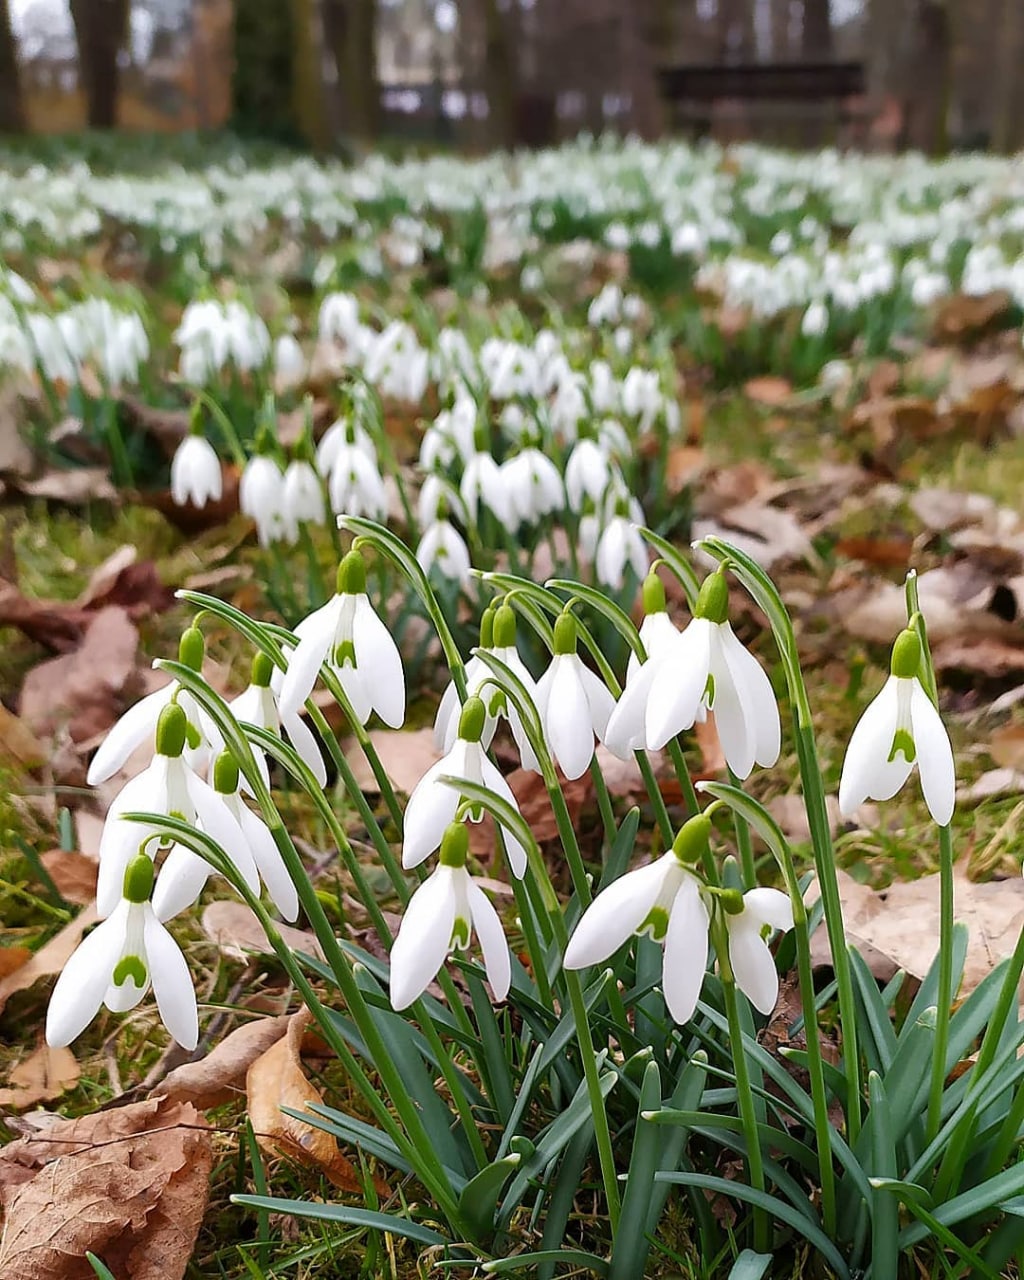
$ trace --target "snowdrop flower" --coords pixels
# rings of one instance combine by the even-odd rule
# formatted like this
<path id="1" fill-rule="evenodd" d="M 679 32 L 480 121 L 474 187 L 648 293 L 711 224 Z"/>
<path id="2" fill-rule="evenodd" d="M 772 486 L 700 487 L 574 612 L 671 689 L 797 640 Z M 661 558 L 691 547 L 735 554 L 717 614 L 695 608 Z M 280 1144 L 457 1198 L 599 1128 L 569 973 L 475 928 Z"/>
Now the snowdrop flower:
<path id="1" fill-rule="evenodd" d="M 281 684 L 278 706 L 282 722 L 292 721 L 306 701 L 325 661 L 335 673 L 360 723 L 365 724 L 373 710 L 392 728 L 402 727 L 405 711 L 405 683 L 400 654 L 388 628 L 377 616 L 366 594 L 366 572 L 361 553 L 351 550 L 342 560 L 337 573 L 337 594 L 325 605 L 311 614 L 294 629 L 299 642 L 290 659 Z"/>
<path id="2" fill-rule="evenodd" d="M 294 542 L 298 537 L 300 521 L 323 525 L 327 519 L 321 478 L 311 463 L 303 458 L 295 458 L 288 466 L 284 474 L 283 489 L 283 508 L 290 542 Z"/>
<path id="3" fill-rule="evenodd" d="M 806 337 L 819 337 L 825 334 L 828 328 L 829 320 L 828 306 L 818 298 L 810 303 L 804 313 L 801 322 L 801 334 Z"/>
<path id="4" fill-rule="evenodd" d="M 354 421 L 341 417 L 331 424 L 324 433 L 318 444 L 316 462 L 318 469 L 322 475 L 329 476 L 334 470 L 345 447 L 354 446 L 364 452 L 376 469 L 377 465 L 377 450 L 372 438 L 363 426 Z"/>
<path id="5" fill-rule="evenodd" d="M 194 421 L 193 429 L 182 441 L 175 453 L 171 466 L 171 494 L 175 504 L 181 506 L 190 502 L 199 509 L 203 508 L 208 500 L 219 501 L 222 495 L 222 477 L 221 464 L 213 447 L 198 431 L 198 423 Z"/>
<path id="6" fill-rule="evenodd" d="M 594 736 L 602 740 L 615 703 L 612 695 L 600 679 L 583 664 L 577 653 L 577 633 L 575 619 L 567 610 L 555 622 L 553 658 L 547 670 L 537 683 L 536 707 L 550 753 L 569 781 L 580 777 L 590 764 L 595 748 Z"/>
<path id="7" fill-rule="evenodd" d="M 460 485 L 460 495 L 469 516 L 475 523 L 478 519 L 478 509 L 481 502 L 504 524 L 509 524 L 512 515 L 510 502 L 501 469 L 489 452 L 480 451 L 473 454 L 467 463 Z"/>
<path id="8" fill-rule="evenodd" d="M 122 788 L 109 809 L 100 840 L 97 891 L 97 910 L 101 917 L 108 916 L 116 905 L 126 867 L 136 853 L 145 850 L 154 837 L 163 838 L 159 828 L 126 820 L 121 815 L 130 812 L 144 812 L 176 817 L 192 825 L 198 825 L 212 838 L 243 873 L 252 865 L 251 855 L 241 830 L 209 785 L 193 771 L 182 757 L 188 727 L 185 712 L 174 702 L 162 709 L 156 728 L 154 757 L 150 765 Z"/>
<path id="9" fill-rule="evenodd" d="M 639 629 L 639 635 L 648 660 L 660 657 L 681 634 L 668 615 L 665 588 L 657 572 L 650 572 L 644 579 L 642 590 L 644 618 Z M 627 684 L 641 667 L 641 659 L 631 649 L 627 667 Z M 609 736 L 612 729 L 609 724 Z"/>
<path id="10" fill-rule="evenodd" d="M 245 805 L 240 793 L 241 778 L 237 762 L 229 751 L 224 751 L 215 760 L 212 776 L 214 793 L 240 830 L 245 841 L 246 859 L 235 864 L 250 890 L 258 895 L 261 876 L 277 909 L 286 920 L 293 921 L 298 917 L 298 895 L 271 834 L 262 819 Z M 162 864 L 153 897 L 153 908 L 159 920 L 165 921 L 192 905 L 199 897 L 210 875 L 216 870 L 203 858 L 184 845 L 175 844 Z"/>
<path id="11" fill-rule="evenodd" d="M 739 778 L 746 779 L 756 762 L 767 768 L 777 761 L 781 744 L 781 727 L 777 705 L 769 678 L 755 658 L 738 642 L 727 620 L 728 588 L 722 570 L 707 577 L 699 594 L 692 621 L 671 648 L 643 668 L 632 689 L 623 695 L 616 737 L 617 745 L 635 741 L 642 723 L 645 747 L 659 750 L 675 735 L 692 726 L 702 708 L 713 712 L 726 761 Z"/>
<path id="12" fill-rule="evenodd" d="M 185 759 L 194 769 L 202 768 L 211 748 L 220 743 L 220 735 L 189 694 L 174 680 L 143 698 L 126 711 L 112 727 L 91 761 L 87 775 L 87 785 L 98 786 L 120 770 L 135 750 L 146 743 L 153 742 L 161 712 L 175 699 L 186 715 L 192 746 L 186 740 Z M 190 627 L 183 633 L 179 644 L 178 661 L 197 672 L 201 672 L 205 651 L 204 639 L 197 627 Z"/>
<path id="13" fill-rule="evenodd" d="M 153 862 L 143 854 L 136 854 L 123 870 L 119 902 L 110 915 L 87 936 L 67 962 L 54 988 L 47 1011 L 46 1040 L 51 1047 L 63 1047 L 75 1040 L 104 1004 L 113 1012 L 124 1013 L 136 1007 L 152 984 L 162 1021 L 175 1040 L 188 1051 L 198 1044 L 198 1020 L 196 999 L 186 961 L 173 938 L 158 919 L 150 902 L 154 879 Z"/>
<path id="14" fill-rule="evenodd" d="M 393 1009 L 401 1011 L 422 995 L 452 950 L 467 948 L 474 930 L 479 940 L 494 1000 L 505 1000 L 511 983 L 511 959 L 501 923 L 493 906 L 468 873 L 465 865 L 468 852 L 468 831 L 463 824 L 451 824 L 443 834 L 439 865 L 430 877 L 418 887 L 408 905 L 390 956 L 390 996 Z"/>
<path id="15" fill-rule="evenodd" d="M 230 702 L 229 707 L 238 722 L 259 727 L 279 736 L 284 729 L 300 758 L 308 766 L 321 787 L 326 786 L 327 778 L 326 768 L 315 738 L 298 711 L 282 719 L 277 703 L 277 696 L 271 684 L 277 670 L 266 655 L 260 652 L 254 656 L 251 667 L 250 683 L 244 692 Z M 269 778 L 264 752 L 257 744 L 250 743 L 254 756 L 264 780 Z"/>
<path id="16" fill-rule="evenodd" d="M 468 518 L 458 491 L 442 476 L 433 471 L 425 477 L 417 499 L 417 519 L 421 528 L 425 528 L 440 519 L 445 519 L 449 511 L 454 513 L 461 522 L 466 523 Z"/>
<path id="17" fill-rule="evenodd" d="M 636 525 L 628 515 L 616 514 L 608 522 L 598 542 L 594 558 L 594 565 L 598 580 L 614 590 L 622 588 L 626 566 L 629 565 L 637 579 L 643 579 L 647 571 L 649 561 L 646 544 Z"/>
<path id="18" fill-rule="evenodd" d="M 582 438 L 576 443 L 568 459 L 565 469 L 565 489 L 569 507 L 574 513 L 582 512 L 585 498 L 589 498 L 595 505 L 600 503 L 611 480 L 611 470 L 607 453 L 594 439 Z"/>
<path id="19" fill-rule="evenodd" d="M 455 819 L 461 800 L 458 789 L 439 780 L 445 777 L 462 779 L 488 788 L 518 811 L 518 804 L 507 782 L 486 755 L 482 741 L 487 715 L 483 702 L 478 697 L 469 697 L 463 706 L 458 725 L 458 735 L 452 747 L 442 759 L 430 767 L 414 788 L 404 815 L 403 867 L 410 869 L 418 865 L 440 845 L 445 831 Z M 527 852 L 512 832 L 501 827 L 513 875 L 521 879 L 526 872 Z M 470 811 L 472 820 L 482 820 L 483 810 Z"/>
<path id="20" fill-rule="evenodd" d="M 361 327 L 357 297 L 351 294 L 338 292 L 326 295 L 321 304 L 318 315 L 318 333 L 321 339 L 332 340 L 339 340 L 350 345 L 356 337 Z"/>
<path id="21" fill-rule="evenodd" d="M 647 934 L 664 946 L 662 987 L 669 1012 L 677 1023 L 686 1023 L 693 1015 L 704 979 L 708 955 L 709 914 L 701 893 L 701 882 L 690 868 L 707 848 L 712 823 L 705 815 L 696 815 L 681 828 L 671 850 L 653 862 L 620 877 L 600 893 L 581 918 L 569 942 L 563 961 L 565 969 L 580 969 L 603 962 L 634 935 Z"/>
<path id="22" fill-rule="evenodd" d="M 278 464 L 272 457 L 262 454 L 257 454 L 250 458 L 242 472 L 239 485 L 239 509 L 255 522 L 259 542 L 262 547 L 267 547 L 286 536 L 288 529 L 283 475 Z"/>
<path id="23" fill-rule="evenodd" d="M 545 515 L 561 510 L 565 504 L 565 494 L 561 477 L 555 464 L 536 447 L 528 447 L 504 462 L 501 468 L 511 505 L 513 517 L 518 517 L 517 522 L 534 522 Z"/>
<path id="24" fill-rule="evenodd" d="M 445 577 L 460 583 L 468 582 L 471 575 L 471 560 L 465 541 L 450 522 L 445 519 L 437 519 L 426 529 L 416 549 L 416 558 L 423 570 L 428 575 L 434 567 Z"/>
<path id="25" fill-rule="evenodd" d="M 506 715 L 524 767 L 539 771 L 539 767 L 527 737 L 519 712 L 496 682 L 496 677 L 486 662 L 474 653 L 465 666 L 467 696 L 480 697 L 487 712 L 481 740 L 484 749 L 489 748 L 501 716 Z M 534 680 L 519 655 L 516 645 L 516 617 L 513 609 L 506 604 L 488 607 L 481 620 L 480 647 L 508 666 L 524 686 L 532 701 L 536 701 Z M 462 709 L 457 688 L 451 681 L 440 701 L 434 727 L 434 739 L 438 750 L 449 752 L 456 741 Z"/>
<path id="26" fill-rule="evenodd" d="M 718 900 L 724 909 L 728 935 L 728 950 L 729 962 L 736 984 L 758 1011 L 766 1015 L 772 1012 L 778 1000 L 779 982 L 776 966 L 764 936 L 764 931 L 774 929 L 785 932 L 793 928 L 793 906 L 788 895 L 776 889 L 757 887 L 741 895 L 724 894 Z"/>
<path id="27" fill-rule="evenodd" d="M 916 630 L 909 626 L 897 639 L 892 649 L 890 678 L 859 720 L 846 751 L 839 791 L 840 813 L 850 815 L 867 799 L 888 800 L 901 789 L 916 764 L 919 770 L 923 795 L 932 818 L 940 827 L 950 824 L 955 802 L 955 768 L 951 745 L 939 713 L 918 678 L 922 659 L 921 644 Z"/>
<path id="28" fill-rule="evenodd" d="M 354 441 L 354 428 L 349 427 L 349 441 L 336 447 L 329 467 L 328 486 L 332 510 L 338 515 L 364 516 L 378 520 L 385 518 L 387 511 L 387 496 L 376 458 Z"/>
<path id="29" fill-rule="evenodd" d="M 277 340 L 274 347 L 274 365 L 275 381 L 280 389 L 284 390 L 301 385 L 306 373 L 306 362 L 300 345 L 292 334 L 283 334 Z"/>

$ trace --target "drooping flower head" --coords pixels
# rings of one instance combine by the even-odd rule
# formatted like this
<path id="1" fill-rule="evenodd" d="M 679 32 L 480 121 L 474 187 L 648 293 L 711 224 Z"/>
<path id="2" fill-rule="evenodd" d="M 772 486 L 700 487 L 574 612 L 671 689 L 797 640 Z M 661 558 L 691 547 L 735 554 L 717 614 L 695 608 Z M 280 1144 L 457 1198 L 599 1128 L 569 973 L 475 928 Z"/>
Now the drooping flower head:
<path id="1" fill-rule="evenodd" d="M 188 432 L 176 451 L 171 466 L 171 494 L 176 506 L 191 503 L 198 508 L 203 508 L 209 500 L 219 501 L 222 495 L 222 474 L 220 462 L 214 449 L 202 433 L 201 411 L 198 403 L 192 415 Z"/>
<path id="2" fill-rule="evenodd" d="M 923 652 L 917 631 L 911 625 L 896 638 L 891 655 L 891 674 L 880 692 L 864 712 L 853 733 L 846 754 L 839 789 L 840 813 L 850 815 L 867 799 L 888 800 L 899 791 L 917 765 L 925 801 L 935 822 L 944 827 L 950 822 L 955 804 L 955 766 L 949 738 L 938 711 L 919 679 Z"/>
<path id="3" fill-rule="evenodd" d="M 126 866 L 120 888 L 121 898 L 113 912 L 87 936 L 67 962 L 55 986 L 47 1011 L 46 1040 L 53 1047 L 63 1047 L 78 1037 L 104 1003 L 112 1012 L 126 1012 L 136 1007 L 152 984 L 162 1022 L 184 1049 L 193 1050 L 199 1041 L 196 999 L 186 961 L 173 938 L 157 918 L 150 900 L 154 884 L 154 867 L 151 858 L 139 853 Z"/>
<path id="4" fill-rule="evenodd" d="M 401 728 L 405 713 L 405 681 L 400 654 L 391 633 L 375 613 L 366 593 L 366 570 L 361 554 L 353 549 L 342 559 L 337 576 L 337 593 L 326 605 L 315 611 L 295 627 L 299 643 L 291 656 L 281 686 L 278 705 L 282 723 L 297 714 L 311 691 L 325 661 L 335 673 L 360 723 L 365 724 L 373 710 L 392 728 Z"/>
<path id="5" fill-rule="evenodd" d="M 737 986 L 760 1012 L 766 1015 L 772 1012 L 778 1000 L 779 982 L 776 964 L 766 941 L 772 930 L 789 931 L 794 923 L 792 902 L 787 894 L 772 888 L 758 887 L 741 894 L 737 891 L 727 891 L 717 897 L 718 908 L 724 911 L 727 929 L 729 964 Z"/>
<path id="6" fill-rule="evenodd" d="M 466 826 L 455 822 L 446 828 L 441 843 L 439 864 L 433 874 L 421 884 L 410 901 L 390 955 L 390 992 L 392 1007 L 401 1011 L 422 995 L 452 950 L 468 948 L 473 931 L 477 934 L 494 1000 L 505 1000 L 511 981 L 511 961 L 503 929 L 493 906 L 466 869 L 469 841 Z"/>
<path id="7" fill-rule="evenodd" d="M 578 923 L 567 948 L 563 962 L 566 969 L 579 969 L 603 962 L 633 935 L 647 934 L 664 946 L 663 991 L 669 1012 L 678 1024 L 692 1018 L 704 979 L 708 954 L 709 911 L 702 895 L 702 883 L 691 867 L 707 851 L 711 825 L 706 815 L 697 815 L 682 826 L 670 850 L 658 859 L 619 878 L 599 894 Z"/>
<path id="8" fill-rule="evenodd" d="M 552 661 L 536 686 L 536 707 L 550 753 L 567 778 L 572 780 L 581 776 L 590 764 L 595 748 L 595 736 L 602 741 L 614 706 L 614 699 L 604 683 L 582 663 L 577 652 L 577 625 L 572 613 L 566 609 L 556 620 Z"/>

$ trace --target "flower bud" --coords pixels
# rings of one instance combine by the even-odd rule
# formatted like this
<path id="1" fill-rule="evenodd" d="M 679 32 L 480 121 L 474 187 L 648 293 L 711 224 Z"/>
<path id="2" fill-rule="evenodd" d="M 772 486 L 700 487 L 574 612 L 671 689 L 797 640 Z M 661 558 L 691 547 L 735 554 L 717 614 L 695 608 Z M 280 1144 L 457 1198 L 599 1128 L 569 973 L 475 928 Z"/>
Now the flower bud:
<path id="1" fill-rule="evenodd" d="M 482 737 L 486 722 L 487 714 L 483 701 L 478 697 L 472 696 L 467 699 L 463 707 L 459 722 L 458 737 L 468 742 L 479 743 Z"/>
<path id="2" fill-rule="evenodd" d="M 153 860 L 140 852 L 132 858 L 125 870 L 122 893 L 125 900 L 136 904 L 148 902 L 151 897 L 155 876 Z"/>
<path id="3" fill-rule="evenodd" d="M 897 638 L 893 646 L 891 658 L 891 674 L 898 678 L 913 678 L 919 675 L 921 659 L 921 642 L 916 630 L 907 627 Z"/>
<path id="4" fill-rule="evenodd" d="M 205 654 L 205 641 L 202 633 L 196 626 L 191 626 L 183 632 L 179 642 L 178 658 L 182 664 L 197 672 L 201 671 Z"/>
<path id="5" fill-rule="evenodd" d="M 353 550 L 344 556 L 338 567 L 336 583 L 337 587 L 337 593 L 350 595 L 365 594 L 366 590 L 366 576 L 365 563 L 360 552 Z"/>
<path id="6" fill-rule="evenodd" d="M 560 614 L 554 625 L 554 656 L 575 654 L 577 650 L 577 632 L 576 621 L 572 613 L 567 610 Z"/>
<path id="7" fill-rule="evenodd" d="M 184 710 L 176 703 L 172 702 L 163 708 L 158 719 L 156 731 L 155 749 L 158 754 L 170 757 L 179 757 L 183 752 L 187 737 L 188 722 Z"/>
<path id="8" fill-rule="evenodd" d="M 694 617 L 707 619 L 718 624 L 726 623 L 728 616 L 729 592 L 724 570 L 720 569 L 705 579 L 700 589 L 694 611 Z"/>
<path id="9" fill-rule="evenodd" d="M 482 614 L 479 631 L 479 648 L 488 649 L 493 646 L 493 631 L 496 607 L 492 602 L 487 607 Z"/>
<path id="10" fill-rule="evenodd" d="M 709 839 L 712 826 L 710 819 L 701 813 L 686 821 L 678 833 L 672 847 L 678 861 L 684 865 L 693 864 L 700 860 L 709 848 Z"/>
<path id="11" fill-rule="evenodd" d="M 233 795 L 237 792 L 239 784 L 239 768 L 237 762 L 230 751 L 225 750 L 218 755 L 214 764 L 213 773 L 213 784 L 216 791 L 223 795 Z"/>
<path id="12" fill-rule="evenodd" d="M 464 823 L 453 822 L 447 827 L 440 846 L 440 865 L 455 868 L 465 867 L 469 849 L 469 836 L 467 828 Z"/>
<path id="13" fill-rule="evenodd" d="M 651 572 L 644 580 L 642 588 L 642 598 L 644 614 L 648 616 L 657 613 L 666 612 L 666 595 L 664 585 L 656 572 Z"/>
<path id="14" fill-rule="evenodd" d="M 274 665 L 271 659 L 263 652 L 257 652 L 252 661 L 250 681 L 252 685 L 263 688 L 269 687 L 274 669 Z"/>
<path id="15" fill-rule="evenodd" d="M 515 646 L 516 642 L 517 621 L 515 612 L 511 606 L 504 604 L 495 611 L 493 626 L 493 643 L 495 648 L 511 648 Z"/>

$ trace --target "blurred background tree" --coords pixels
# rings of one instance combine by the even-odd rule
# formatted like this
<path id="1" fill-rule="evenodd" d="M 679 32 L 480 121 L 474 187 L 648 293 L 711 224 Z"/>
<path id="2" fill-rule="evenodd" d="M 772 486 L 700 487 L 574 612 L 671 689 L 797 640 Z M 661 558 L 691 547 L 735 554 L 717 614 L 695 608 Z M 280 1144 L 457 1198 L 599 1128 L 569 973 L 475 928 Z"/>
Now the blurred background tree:
<path id="1" fill-rule="evenodd" d="M 586 130 L 656 134 L 668 128 L 795 144 L 858 144 L 881 150 L 910 145 L 934 152 L 963 145 L 1024 146 L 1024 0 L 0 0 L 0 128 L 66 129 L 85 126 L 183 129 L 223 127 L 322 149 L 359 150 L 383 136 L 476 148 L 542 144 Z M 754 102 L 742 89 L 747 68 L 816 66 L 825 77 L 834 64 L 843 64 L 864 88 L 833 93 L 831 103 L 806 86 L 789 101 Z M 732 97 L 709 91 L 705 102 L 669 101 L 659 72 L 677 66 L 730 69 Z"/>

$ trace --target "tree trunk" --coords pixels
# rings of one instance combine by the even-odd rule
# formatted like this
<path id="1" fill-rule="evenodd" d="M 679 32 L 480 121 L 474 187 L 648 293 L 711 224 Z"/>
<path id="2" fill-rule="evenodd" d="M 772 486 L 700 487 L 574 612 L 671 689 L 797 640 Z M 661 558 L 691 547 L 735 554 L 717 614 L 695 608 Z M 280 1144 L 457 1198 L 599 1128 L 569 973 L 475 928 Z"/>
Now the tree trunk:
<path id="1" fill-rule="evenodd" d="M 323 41 L 316 0 L 292 0 L 292 68 L 293 112 L 298 130 L 309 146 L 316 150 L 327 150 L 331 140 L 323 73 Z"/>
<path id="2" fill-rule="evenodd" d="M 86 98 L 87 122 L 90 127 L 103 129 L 116 127 L 119 75 L 118 58 L 127 38 L 130 0 L 69 0 L 78 49 L 79 76 Z"/>
<path id="3" fill-rule="evenodd" d="M 803 10 L 802 51 L 805 60 L 826 61 L 832 56 L 833 44 L 829 0 L 804 0 Z"/>
<path id="4" fill-rule="evenodd" d="M 909 99 L 907 127 L 909 145 L 930 153 L 944 153 L 948 142 L 947 127 L 951 82 L 951 58 L 952 48 L 950 15 L 945 0 L 917 0 L 914 27 L 914 49 L 907 72 L 907 95 Z"/>
<path id="5" fill-rule="evenodd" d="M 338 84 L 343 106 L 343 128 L 348 135 L 362 142 L 372 142 L 379 133 L 380 109 L 380 91 L 377 62 L 377 15 L 376 0 L 323 0 L 322 13 L 325 41 L 333 55 L 338 75 Z"/>
<path id="6" fill-rule="evenodd" d="M 507 26 L 496 0 L 481 0 L 484 34 L 484 82 L 487 88 L 491 140 L 494 145 L 513 148 L 518 140 L 516 123 L 517 87 L 516 43 L 514 32 Z M 509 19 L 514 15 L 514 8 L 510 6 Z"/>
<path id="7" fill-rule="evenodd" d="M 16 44 L 11 25 L 7 0 L 0 0 L 0 132 L 10 133 L 23 131 L 25 127 L 21 98 Z"/>
<path id="8" fill-rule="evenodd" d="M 1000 35 L 991 135 L 993 149 L 1007 153 L 1024 142 L 1024 130 L 1021 126 L 1020 113 L 1024 106 L 1020 89 L 1020 65 L 1024 50 L 1024 16 L 1021 12 L 1020 0 L 1003 0 L 1001 21 L 996 28 Z"/>

